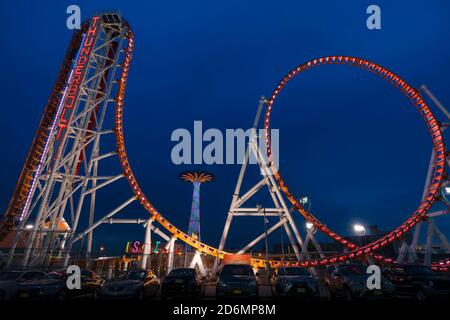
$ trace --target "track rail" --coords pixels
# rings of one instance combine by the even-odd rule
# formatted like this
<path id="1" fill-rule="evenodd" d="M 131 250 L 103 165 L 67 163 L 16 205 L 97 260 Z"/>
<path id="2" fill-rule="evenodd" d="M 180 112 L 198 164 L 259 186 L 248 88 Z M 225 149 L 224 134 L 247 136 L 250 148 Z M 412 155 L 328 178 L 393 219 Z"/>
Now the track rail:
<path id="1" fill-rule="evenodd" d="M 312 60 L 300 65 L 287 74 L 279 83 L 268 101 L 264 124 L 266 135 L 266 149 L 270 167 L 273 163 L 270 136 L 270 121 L 272 109 L 277 97 L 288 82 L 301 73 L 312 68 L 324 65 L 334 64 L 347 65 L 361 68 L 377 75 L 389 82 L 407 97 L 420 113 L 427 127 L 432 140 L 435 157 L 433 165 L 433 175 L 424 197 L 418 207 L 406 221 L 389 233 L 377 240 L 362 247 L 358 247 L 335 232 L 321 222 L 310 212 L 303 207 L 288 187 L 279 171 L 274 171 L 274 175 L 279 186 L 296 210 L 306 219 L 315 225 L 317 229 L 347 248 L 351 250 L 347 253 L 330 258 L 325 258 L 303 263 L 306 265 L 325 265 L 331 263 L 340 262 L 357 257 L 373 253 L 377 250 L 401 238 L 418 223 L 426 219 L 426 215 L 436 198 L 444 178 L 445 166 L 445 147 L 439 122 L 435 118 L 430 109 L 417 90 L 412 87 L 397 75 L 389 70 L 373 62 L 361 58 L 345 56 L 329 56 Z M 389 259 L 385 260 L 382 256 L 376 255 L 376 259 L 392 263 Z"/>
<path id="2" fill-rule="evenodd" d="M 73 34 L 72 39 L 65 55 L 64 60 L 46 105 L 37 131 L 27 155 L 26 160 L 20 175 L 14 192 L 7 209 L 0 223 L 0 241 L 12 230 L 17 219 L 20 217 L 20 212 L 24 206 L 32 185 L 33 179 L 39 165 L 40 160 L 45 150 L 45 146 L 51 133 L 52 124 L 56 116 L 57 109 L 62 97 L 62 92 L 69 76 L 72 62 L 76 55 L 82 41 L 83 33 L 88 29 L 88 22 L 82 24 L 81 29 Z"/>

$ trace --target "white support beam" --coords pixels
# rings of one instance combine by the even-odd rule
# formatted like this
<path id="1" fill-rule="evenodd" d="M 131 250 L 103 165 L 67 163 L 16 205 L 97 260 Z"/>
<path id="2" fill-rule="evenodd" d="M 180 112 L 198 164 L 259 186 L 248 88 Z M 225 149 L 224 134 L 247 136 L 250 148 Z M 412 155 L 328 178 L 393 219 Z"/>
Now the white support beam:
<path id="1" fill-rule="evenodd" d="M 152 246 L 151 234 L 153 219 L 149 219 L 146 224 L 145 238 L 144 243 L 144 250 L 141 261 L 141 268 L 144 269 L 150 269 L 152 265 L 148 265 L 149 260 L 151 263 L 151 255 L 150 257 L 151 251 L 151 244 Z"/>
<path id="2" fill-rule="evenodd" d="M 71 243 L 73 244 L 74 243 L 82 238 L 87 234 L 103 223 L 108 219 L 115 215 L 115 214 L 119 212 L 131 203 L 136 200 L 135 196 L 133 196 L 117 207 L 111 211 L 106 215 L 102 218 L 96 222 L 90 227 L 85 230 L 76 236 L 74 238 Z"/>
<path id="3" fill-rule="evenodd" d="M 220 251 L 224 249 L 227 238 L 233 218 L 245 216 L 252 217 L 278 217 L 281 221 L 268 228 L 267 233 L 265 232 L 250 242 L 237 253 L 243 253 L 247 251 L 268 235 L 283 225 L 298 260 L 302 259 L 298 246 L 300 246 L 305 253 L 305 250 L 300 234 L 292 218 L 277 184 L 271 173 L 272 168 L 268 168 L 266 162 L 265 158 L 258 146 L 256 132 L 259 125 L 261 114 L 266 101 L 263 96 L 259 102 L 251 133 L 250 141 L 246 149 L 245 154 L 230 206 L 219 246 Z M 257 183 L 240 197 L 242 184 L 249 161 L 250 155 L 254 156 L 261 176 Z M 248 202 L 258 192 L 264 188 L 268 189 L 274 207 L 264 208 L 262 212 L 259 207 L 242 207 L 243 204 Z M 292 228 L 294 236 L 290 233 Z"/>

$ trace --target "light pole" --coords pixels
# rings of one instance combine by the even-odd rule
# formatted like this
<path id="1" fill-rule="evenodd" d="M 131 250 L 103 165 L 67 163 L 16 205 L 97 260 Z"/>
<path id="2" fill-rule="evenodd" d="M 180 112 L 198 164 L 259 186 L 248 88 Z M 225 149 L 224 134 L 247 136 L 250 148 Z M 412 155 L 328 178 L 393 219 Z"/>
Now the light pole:
<path id="1" fill-rule="evenodd" d="M 266 274 L 269 279 L 269 257 L 268 242 L 268 238 L 267 225 L 268 221 L 266 217 L 265 207 L 263 209 L 261 205 L 257 205 L 258 211 L 262 211 L 264 219 L 264 224 L 265 242 L 265 246 L 266 264 L 265 262 L 266 270 Z"/>
<path id="2" fill-rule="evenodd" d="M 99 258 L 101 258 L 103 253 L 105 249 L 105 247 L 104 246 L 100 246 L 99 249 L 100 253 Z M 103 256 L 101 267 L 101 272 L 103 275 L 103 271 L 105 260 Z"/>

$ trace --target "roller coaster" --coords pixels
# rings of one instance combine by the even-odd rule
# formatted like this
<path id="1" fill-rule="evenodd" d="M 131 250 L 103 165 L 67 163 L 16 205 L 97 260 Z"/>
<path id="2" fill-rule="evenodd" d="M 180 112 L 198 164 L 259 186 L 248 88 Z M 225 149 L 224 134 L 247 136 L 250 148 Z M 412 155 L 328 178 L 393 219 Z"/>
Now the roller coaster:
<path id="1" fill-rule="evenodd" d="M 394 259 L 385 257 L 377 253 L 381 248 L 401 239 L 417 225 L 428 219 L 427 213 L 441 195 L 441 189 L 447 178 L 445 171 L 447 154 L 440 122 L 436 119 L 420 92 L 394 73 L 378 64 L 361 58 L 345 56 L 328 56 L 309 61 L 298 66 L 283 77 L 265 104 L 266 153 L 268 158 L 267 168 L 271 171 L 280 189 L 298 213 L 315 226 L 315 228 L 347 249 L 340 255 L 295 261 L 252 259 L 254 268 L 264 268 L 268 262 L 273 269 L 284 264 L 308 267 L 323 266 L 369 256 L 380 263 L 393 263 Z M 26 245 L 20 258 L 22 267 L 51 264 L 51 257 L 63 255 L 63 264 L 67 265 L 71 258 L 71 248 L 78 241 L 88 236 L 88 249 L 92 244 L 92 231 L 135 200 L 148 211 L 151 220 L 158 223 L 175 238 L 182 241 L 197 251 L 222 259 L 228 252 L 206 244 L 179 229 L 160 212 L 143 192 L 132 169 L 125 146 L 123 115 L 126 86 L 134 48 L 134 36 L 129 24 L 117 14 L 109 13 L 94 16 L 74 33 L 58 76 L 51 93 L 9 205 L 0 225 L 0 240 L 14 234 L 8 263 L 13 263 L 18 242 L 26 234 Z M 357 67 L 375 74 L 390 83 L 406 97 L 422 116 L 431 138 L 433 150 L 429 181 L 423 198 L 417 208 L 401 225 L 372 243 L 359 247 L 332 230 L 313 215 L 290 190 L 280 172 L 273 163 L 270 130 L 271 113 L 279 94 L 292 79 L 309 69 L 333 64 Z M 132 196 L 101 219 L 95 221 L 95 197 L 98 190 L 124 178 L 132 191 Z M 122 171 L 112 176 L 102 176 L 98 173 L 99 163 L 104 159 L 117 157 Z M 107 153 L 100 153 L 100 138 L 106 135 L 113 135 L 115 139 L 115 150 Z M 84 211 L 83 205 L 87 196 L 91 196 L 88 227 L 80 232 L 79 223 Z M 115 112 L 113 128 L 105 128 L 107 111 L 113 107 Z M 433 267 L 444 269 L 450 268 L 450 260 L 433 262 Z"/>

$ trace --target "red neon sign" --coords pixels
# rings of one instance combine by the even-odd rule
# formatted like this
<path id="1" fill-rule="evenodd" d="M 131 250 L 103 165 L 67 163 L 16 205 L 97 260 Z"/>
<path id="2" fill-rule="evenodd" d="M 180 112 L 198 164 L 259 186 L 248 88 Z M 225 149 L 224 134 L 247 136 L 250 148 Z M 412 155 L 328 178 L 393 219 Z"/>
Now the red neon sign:
<path id="1" fill-rule="evenodd" d="M 58 125 L 59 130 L 55 140 L 59 140 L 61 135 L 66 129 L 71 117 L 73 109 L 77 100 L 80 90 L 81 83 L 85 75 L 89 59 L 99 28 L 98 29 L 100 16 L 94 16 L 90 23 L 89 28 L 85 36 L 85 40 L 82 48 L 80 52 L 80 55 L 73 70 L 73 76 L 67 88 L 67 95 L 64 103 L 64 107 L 62 111 Z"/>

